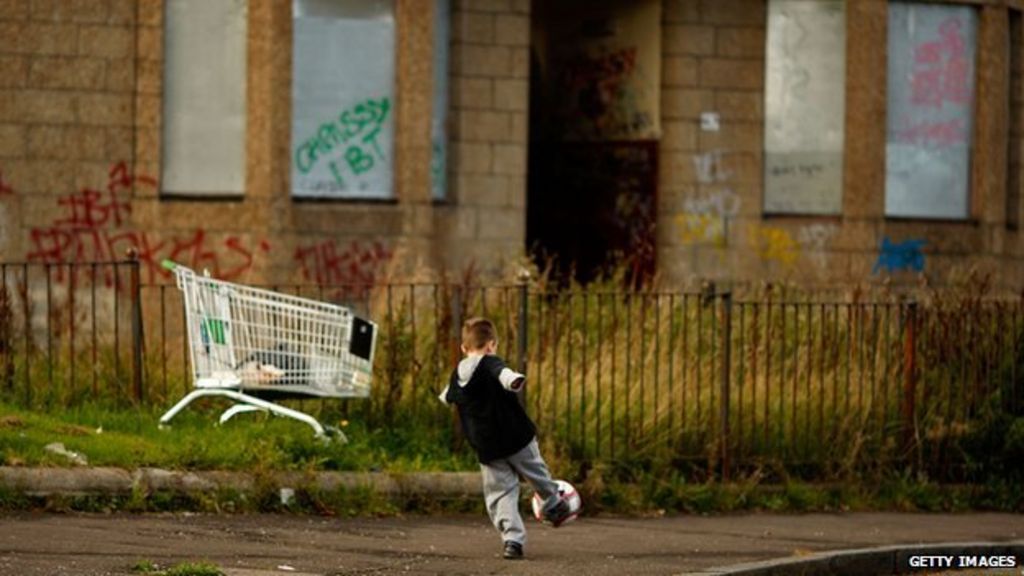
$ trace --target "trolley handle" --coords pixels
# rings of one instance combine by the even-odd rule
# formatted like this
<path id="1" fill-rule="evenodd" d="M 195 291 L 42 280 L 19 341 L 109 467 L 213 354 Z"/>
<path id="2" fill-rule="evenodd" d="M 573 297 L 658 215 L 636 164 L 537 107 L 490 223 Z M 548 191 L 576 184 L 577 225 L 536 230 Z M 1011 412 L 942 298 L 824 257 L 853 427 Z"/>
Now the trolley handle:
<path id="1" fill-rule="evenodd" d="M 189 274 L 195 274 L 192 270 L 169 259 L 163 259 L 161 262 L 161 267 L 175 274 L 177 287 L 183 290 L 184 286 L 185 276 Z"/>

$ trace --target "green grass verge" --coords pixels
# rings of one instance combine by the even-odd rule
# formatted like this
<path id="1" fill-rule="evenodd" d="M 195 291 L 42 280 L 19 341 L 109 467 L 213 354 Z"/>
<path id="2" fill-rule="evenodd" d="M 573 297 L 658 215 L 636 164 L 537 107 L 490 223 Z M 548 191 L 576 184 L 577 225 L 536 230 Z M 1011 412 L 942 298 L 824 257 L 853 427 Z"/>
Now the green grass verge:
<path id="1" fill-rule="evenodd" d="M 91 466 L 108 466 L 125 468 L 152 467 L 184 470 L 239 470 L 251 472 L 290 470 L 337 470 L 402 472 L 476 470 L 477 466 L 471 452 L 450 450 L 451 439 L 446 431 L 411 427 L 369 428 L 356 421 L 344 427 L 350 443 L 326 442 L 315 438 L 307 425 L 288 419 L 258 414 L 241 415 L 222 426 L 215 425 L 218 415 L 227 405 L 222 402 L 197 402 L 195 406 L 177 415 L 170 429 L 160 430 L 156 424 L 161 414 L 153 409 L 115 410 L 86 405 L 54 413 L 33 412 L 0 403 L 0 466 L 72 466 L 70 458 L 45 450 L 48 444 L 60 442 L 69 450 L 83 455 Z"/>
<path id="2" fill-rule="evenodd" d="M 364 489 L 322 491 L 311 485 L 295 487 L 295 498 L 286 505 L 269 479 L 276 471 L 382 471 L 400 474 L 421 471 L 477 471 L 477 464 L 469 451 L 452 450 L 452 440 L 443 430 L 409 424 L 371 430 L 355 421 L 346 428 L 350 444 L 318 441 L 304 423 L 248 413 L 221 427 L 214 424 L 223 404 L 210 402 L 181 413 L 170 430 L 157 429 L 158 413 L 147 409 L 127 410 L 88 405 L 56 413 L 33 412 L 0 403 L 0 466 L 72 466 L 69 458 L 46 450 L 48 444 L 58 442 L 86 457 L 90 465 L 127 468 L 150 467 L 184 470 L 237 470 L 253 474 L 258 483 L 248 492 L 226 489 L 200 493 L 146 492 L 139 490 L 130 494 L 35 497 L 0 487 L 0 510 L 162 511 L 187 510 L 210 512 L 280 512 L 346 516 L 391 515 L 410 513 L 484 513 L 479 496 L 439 499 L 421 495 L 390 497 Z M 863 510 L 954 511 L 983 509 L 1024 512 L 1024 490 L 1018 481 L 988 481 L 970 485 L 945 486 L 916 475 L 891 471 L 824 484 L 799 481 L 776 472 L 770 475 L 754 469 L 728 484 L 701 481 L 672 463 L 589 463 L 585 466 L 548 449 L 544 452 L 555 475 L 573 481 L 582 493 L 588 514 L 656 514 L 750 511 L 797 512 Z"/>

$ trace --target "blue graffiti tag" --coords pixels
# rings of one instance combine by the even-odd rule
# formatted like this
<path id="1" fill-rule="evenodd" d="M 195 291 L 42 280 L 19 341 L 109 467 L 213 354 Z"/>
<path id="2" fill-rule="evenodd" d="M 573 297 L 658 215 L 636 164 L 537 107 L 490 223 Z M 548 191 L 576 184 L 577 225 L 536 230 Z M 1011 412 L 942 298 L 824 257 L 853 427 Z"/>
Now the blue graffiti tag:
<path id="1" fill-rule="evenodd" d="M 921 239 L 913 239 L 894 244 L 889 238 L 884 237 L 878 258 L 873 269 L 873 274 L 877 274 L 880 268 L 884 268 L 888 272 L 905 270 L 922 271 L 925 265 L 925 256 L 921 249 L 928 241 Z"/>

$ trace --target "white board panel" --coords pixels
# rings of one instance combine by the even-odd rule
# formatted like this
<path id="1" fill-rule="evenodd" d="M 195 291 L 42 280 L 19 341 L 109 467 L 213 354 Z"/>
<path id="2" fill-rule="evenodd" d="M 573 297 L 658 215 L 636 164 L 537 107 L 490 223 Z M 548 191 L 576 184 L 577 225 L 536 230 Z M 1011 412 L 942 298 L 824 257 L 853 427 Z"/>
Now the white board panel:
<path id="1" fill-rule="evenodd" d="M 968 217 L 970 158 L 973 135 L 973 112 L 977 15 L 973 7 L 895 2 L 889 5 L 889 33 L 886 196 L 885 211 L 887 216 L 964 219 Z"/>
<path id="2" fill-rule="evenodd" d="M 164 36 L 165 57 L 164 70 L 162 191 L 174 194 L 243 194 L 245 186 L 247 0 L 173 0 L 165 3 L 166 21 Z"/>
<path id="3" fill-rule="evenodd" d="M 392 3 L 379 1 L 333 2 L 321 1 L 296 2 L 294 16 L 291 161 L 291 188 L 294 197 L 385 199 L 393 197 L 393 158 L 395 29 Z"/>
<path id="4" fill-rule="evenodd" d="M 449 99 L 448 95 L 449 83 L 448 79 L 449 65 L 450 15 L 450 0 L 434 0 L 435 12 L 434 30 L 433 89 L 433 109 L 431 125 L 431 141 L 432 145 L 431 174 L 432 194 L 434 199 L 444 199 L 447 194 L 447 115 Z"/>
<path id="5" fill-rule="evenodd" d="M 844 2 L 837 0 L 772 0 L 768 7 L 768 27 L 766 52 L 764 210 L 770 213 L 832 214 L 841 213 L 845 114 L 845 21 Z"/>

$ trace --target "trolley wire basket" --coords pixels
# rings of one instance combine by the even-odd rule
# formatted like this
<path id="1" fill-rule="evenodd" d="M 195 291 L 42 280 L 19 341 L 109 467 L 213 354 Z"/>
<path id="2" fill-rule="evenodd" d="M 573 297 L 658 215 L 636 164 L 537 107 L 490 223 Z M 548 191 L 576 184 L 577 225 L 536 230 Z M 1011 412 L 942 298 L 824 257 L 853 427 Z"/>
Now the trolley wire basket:
<path id="1" fill-rule="evenodd" d="M 373 322 L 356 317 L 345 307 L 214 279 L 166 260 L 163 265 L 175 274 L 177 287 L 182 291 L 194 389 L 160 418 L 160 425 L 165 425 L 188 404 L 200 397 L 221 396 L 235 400 L 236 404 L 221 415 L 221 424 L 240 412 L 262 410 L 308 423 L 319 437 L 334 433 L 346 440 L 340 430 L 324 426 L 310 415 L 272 402 L 283 398 L 367 398 L 370 394 L 377 327 Z"/>

